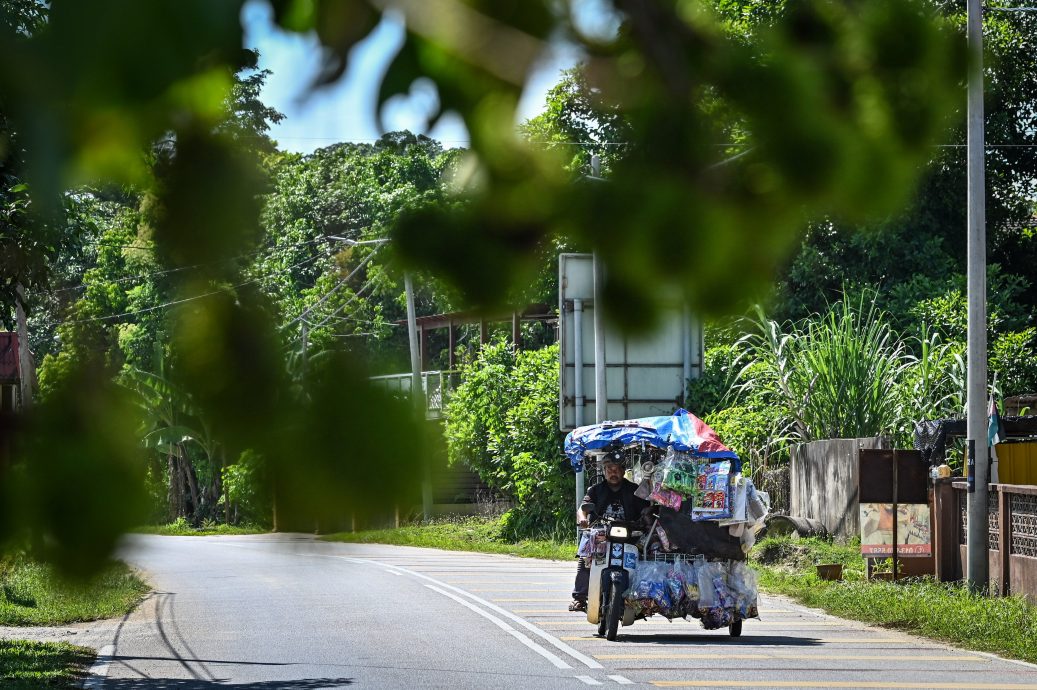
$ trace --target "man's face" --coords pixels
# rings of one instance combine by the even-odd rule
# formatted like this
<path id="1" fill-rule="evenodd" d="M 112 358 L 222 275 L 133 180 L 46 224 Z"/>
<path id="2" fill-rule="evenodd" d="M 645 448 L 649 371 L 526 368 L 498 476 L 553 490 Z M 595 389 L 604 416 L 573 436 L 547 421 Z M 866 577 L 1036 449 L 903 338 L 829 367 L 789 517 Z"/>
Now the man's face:
<path id="1" fill-rule="evenodd" d="M 622 482 L 624 474 L 623 466 L 619 464 L 609 463 L 604 463 L 604 474 L 607 484 L 614 489 L 619 487 Z"/>

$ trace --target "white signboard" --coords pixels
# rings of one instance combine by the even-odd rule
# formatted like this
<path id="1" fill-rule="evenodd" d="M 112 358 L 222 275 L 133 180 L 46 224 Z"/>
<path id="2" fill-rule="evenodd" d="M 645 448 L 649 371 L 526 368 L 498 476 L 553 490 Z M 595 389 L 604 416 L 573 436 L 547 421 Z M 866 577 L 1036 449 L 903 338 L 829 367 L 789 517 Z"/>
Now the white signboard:
<path id="1" fill-rule="evenodd" d="M 699 321 L 686 315 L 686 310 L 677 306 L 663 316 L 660 327 L 653 333 L 626 337 L 607 325 L 604 330 L 606 375 L 607 421 L 670 414 L 683 403 L 686 378 L 697 378 L 701 373 L 703 352 L 702 329 Z M 595 364 L 593 280 L 593 262 L 590 254 L 563 254 L 559 256 L 560 370 L 560 429 L 569 430 L 580 424 L 595 424 Z M 576 375 L 582 376 L 582 419 L 577 420 Z M 581 323 L 580 353 L 576 352 L 576 321 Z"/>

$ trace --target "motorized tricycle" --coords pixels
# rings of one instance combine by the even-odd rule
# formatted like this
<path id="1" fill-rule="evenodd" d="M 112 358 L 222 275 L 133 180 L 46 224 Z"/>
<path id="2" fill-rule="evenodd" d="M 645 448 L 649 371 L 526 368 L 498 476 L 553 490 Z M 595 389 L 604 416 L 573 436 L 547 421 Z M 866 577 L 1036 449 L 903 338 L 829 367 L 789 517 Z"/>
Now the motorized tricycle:
<path id="1" fill-rule="evenodd" d="M 606 456 L 623 456 L 629 480 L 638 485 L 635 494 L 650 504 L 639 522 L 608 517 L 596 519 L 589 528 L 588 542 L 581 542 L 581 553 L 590 569 L 587 604 L 587 621 L 597 626 L 599 635 L 615 641 L 619 628 L 656 614 L 669 618 L 697 618 L 707 630 L 728 629 L 730 636 L 741 636 L 743 619 L 758 617 L 756 577 L 744 561 L 766 514 L 768 500 L 741 471 L 741 462 L 700 419 L 681 409 L 670 416 L 602 423 L 576 429 L 566 439 L 566 451 L 576 471 L 594 467 Z"/>

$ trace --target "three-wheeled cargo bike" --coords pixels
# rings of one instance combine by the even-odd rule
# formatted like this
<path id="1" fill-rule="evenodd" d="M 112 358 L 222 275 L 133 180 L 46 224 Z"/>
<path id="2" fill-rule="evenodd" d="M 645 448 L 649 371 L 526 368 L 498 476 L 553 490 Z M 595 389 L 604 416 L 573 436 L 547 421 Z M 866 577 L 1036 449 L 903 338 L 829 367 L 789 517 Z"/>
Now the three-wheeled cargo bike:
<path id="1" fill-rule="evenodd" d="M 580 554 L 590 567 L 587 618 L 604 638 L 615 641 L 619 628 L 656 614 L 675 619 L 697 618 L 707 630 L 727 628 L 731 636 L 740 636 L 744 619 L 758 617 L 755 573 L 746 566 L 746 556 L 766 513 L 767 497 L 742 476 L 738 455 L 722 444 L 713 431 L 694 415 L 679 409 L 674 415 L 605 423 L 577 428 L 566 439 L 566 453 L 576 470 L 593 469 L 604 456 L 622 453 L 629 478 L 638 485 L 637 494 L 652 506 L 641 516 L 628 516 L 623 520 L 599 517 L 581 537 Z"/>

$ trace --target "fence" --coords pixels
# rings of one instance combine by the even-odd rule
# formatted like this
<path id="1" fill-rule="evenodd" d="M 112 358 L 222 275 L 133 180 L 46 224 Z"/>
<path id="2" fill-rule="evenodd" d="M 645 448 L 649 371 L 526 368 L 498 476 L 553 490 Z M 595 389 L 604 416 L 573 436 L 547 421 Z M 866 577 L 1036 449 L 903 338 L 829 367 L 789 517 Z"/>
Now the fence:
<path id="1" fill-rule="evenodd" d="M 421 373 L 421 379 L 425 403 L 424 408 L 427 419 L 439 419 L 443 417 L 446 401 L 449 395 L 457 385 L 460 379 L 460 373 L 455 371 L 427 371 Z M 370 377 L 374 384 L 392 393 L 404 396 L 410 396 L 412 378 L 411 373 Z"/>
<path id="2" fill-rule="evenodd" d="M 831 535 L 846 537 L 860 535 L 858 492 L 858 450 L 863 449 L 891 448 L 889 440 L 882 437 L 853 439 L 834 439 L 818 441 L 793 446 L 791 450 L 789 513 L 794 516 L 810 518 L 820 521 Z"/>
<path id="3" fill-rule="evenodd" d="M 759 469 L 753 473 L 753 482 L 759 490 L 767 492 L 770 498 L 770 512 L 778 514 L 789 514 L 790 496 L 790 470 L 789 466 L 769 469 Z"/>
<path id="4" fill-rule="evenodd" d="M 1000 594 L 1022 594 L 1037 602 L 1037 486 L 992 484 L 988 492 L 989 560 L 989 578 Z M 967 561 L 967 485 L 964 481 L 937 480 L 935 489 L 936 501 L 936 517 L 937 575 L 942 581 L 961 580 Z"/>

